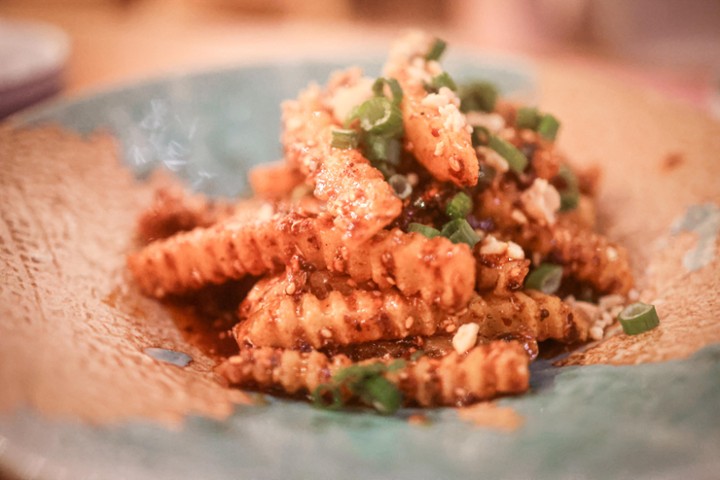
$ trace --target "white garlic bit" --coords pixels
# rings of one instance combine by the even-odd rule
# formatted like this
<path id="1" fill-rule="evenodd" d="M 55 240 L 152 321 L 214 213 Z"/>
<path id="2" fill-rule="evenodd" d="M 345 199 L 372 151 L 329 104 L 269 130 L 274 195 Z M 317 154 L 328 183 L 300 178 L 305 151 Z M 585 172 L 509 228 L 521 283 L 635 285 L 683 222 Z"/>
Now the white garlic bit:
<path id="1" fill-rule="evenodd" d="M 524 208 L 528 215 L 540 222 L 549 225 L 553 225 L 556 220 L 556 213 L 560 207 L 560 195 L 553 185 L 549 184 L 546 179 L 536 178 L 531 186 L 522 193 L 520 198 Z"/>
<path id="2" fill-rule="evenodd" d="M 475 323 L 468 323 L 460 326 L 453 337 L 452 342 L 453 347 L 458 354 L 463 354 L 472 348 L 476 343 L 479 330 L 479 325 Z"/>

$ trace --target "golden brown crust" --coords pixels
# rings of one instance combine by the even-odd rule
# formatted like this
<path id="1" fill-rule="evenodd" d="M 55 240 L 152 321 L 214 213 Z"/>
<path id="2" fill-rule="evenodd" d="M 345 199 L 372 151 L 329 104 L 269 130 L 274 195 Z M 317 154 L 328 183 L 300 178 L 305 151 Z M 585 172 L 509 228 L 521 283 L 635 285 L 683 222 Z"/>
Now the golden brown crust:
<path id="1" fill-rule="evenodd" d="M 506 254 L 486 254 L 479 251 L 480 243 L 474 249 L 476 259 L 477 281 L 476 285 L 477 291 L 484 293 L 489 292 L 502 296 L 516 291 L 522 288 L 526 276 L 529 270 L 530 261 L 526 259 L 517 259 L 511 258 Z"/>
<path id="2" fill-rule="evenodd" d="M 148 243 L 159 239 L 166 238 L 178 232 L 191 230 L 197 227 L 207 227 L 229 216 L 239 207 L 221 202 L 211 201 L 202 195 L 190 195 L 179 185 L 168 185 L 157 188 L 154 193 L 152 204 L 141 213 L 137 221 L 136 237 L 143 243 Z"/>
<path id="3" fill-rule="evenodd" d="M 405 403 L 425 406 L 460 405 L 493 398 L 499 395 L 516 394 L 526 391 L 529 385 L 529 359 L 523 348 L 515 342 L 494 342 L 487 345 L 477 346 L 464 355 L 452 353 L 440 359 L 423 357 L 415 361 L 408 361 L 404 367 L 384 374 L 387 379 L 396 384 L 404 396 Z M 264 389 L 280 388 L 289 394 L 313 392 L 318 385 L 330 382 L 333 374 L 339 370 L 353 364 L 345 355 L 337 355 L 331 358 L 317 351 L 304 352 L 270 348 L 246 348 L 220 365 L 216 371 L 234 385 Z M 389 362 L 393 360 L 370 359 L 361 363 Z"/>
<path id="4" fill-rule="evenodd" d="M 273 269 L 281 269 L 284 265 L 284 260 L 280 255 L 278 242 L 268 229 L 272 222 L 231 217 L 224 221 L 207 228 L 197 228 L 191 231 L 179 233 L 170 238 L 153 242 L 139 251 L 128 255 L 127 264 L 137 283 L 146 294 L 159 298 L 164 297 L 169 294 L 180 294 L 195 290 L 207 284 L 219 284 L 231 279 L 238 279 L 248 275 L 258 275 Z M 260 244 L 258 240 L 264 240 L 268 243 Z"/>
<path id="5" fill-rule="evenodd" d="M 332 374 L 340 368 L 348 366 L 352 363 L 348 358 L 340 354 L 330 359 L 324 354 L 316 351 L 302 352 L 291 350 L 268 348 L 247 348 L 240 351 L 238 355 L 231 357 L 218 366 L 215 371 L 227 379 L 230 384 L 248 388 L 252 387 L 264 390 L 278 388 L 290 394 L 312 392 L 319 385 L 331 382 Z"/>
<path id="6" fill-rule="evenodd" d="M 311 87 L 297 99 L 283 104 L 283 131 L 282 140 L 288 164 L 306 176 L 306 180 L 315 186 L 313 195 L 326 202 L 327 211 L 334 216 L 334 223 L 343 233 L 346 239 L 356 243 L 369 239 L 400 214 L 402 204 L 383 177 L 382 173 L 372 166 L 358 149 L 341 149 L 331 147 L 332 129 L 335 124 L 332 114 L 324 105 L 317 90 Z"/>
<path id="7" fill-rule="evenodd" d="M 486 220 L 492 225 L 491 229 L 493 234 L 505 240 L 511 240 L 517 243 L 525 249 L 545 255 L 552 249 L 552 232 L 550 228 L 532 221 L 530 216 L 524 211 L 520 199 L 521 191 L 516 183 L 500 176 L 494 180 L 491 185 L 480 193 L 475 204 L 475 215 L 478 219 Z"/>
<path id="8" fill-rule="evenodd" d="M 424 86 L 424 76 L 428 84 L 432 76 L 441 72 L 438 62 L 428 62 L 424 59 L 433 37 L 415 32 L 409 32 L 398 39 L 393 47 L 394 53 L 384 67 L 385 74 L 397 80 L 403 91 L 403 99 L 401 106 L 405 135 L 405 149 L 414 154 L 417 160 L 438 180 L 451 182 L 459 186 L 473 186 L 477 184 L 479 171 L 478 160 L 465 119 L 458 110 L 459 100 L 455 94 L 448 89 L 441 95 L 433 94 L 439 103 L 427 99 L 429 95 Z M 450 102 L 445 102 L 447 96 L 451 98 Z"/>
<path id="9" fill-rule="evenodd" d="M 453 352 L 439 359 L 423 357 L 414 362 L 409 362 L 405 368 L 387 374 L 387 378 L 396 384 L 405 396 L 405 402 L 425 407 L 434 406 L 459 406 L 494 398 L 500 395 L 509 395 L 523 393 L 529 388 L 529 359 L 523 347 L 515 342 L 505 342 L 501 341 L 475 347 L 465 354 L 461 355 Z"/>
<path id="10" fill-rule="evenodd" d="M 452 130 L 443 125 L 443 119 L 437 108 L 423 105 L 422 100 L 428 95 L 422 87 L 414 86 L 407 81 L 402 74 L 395 74 L 405 94 L 401 107 L 405 129 L 405 148 L 414 154 L 417 160 L 439 181 L 448 181 L 460 186 L 473 186 L 477 184 L 479 171 L 477 155 L 472 145 L 470 134 L 464 129 Z M 438 150 L 437 144 L 442 144 L 442 148 Z"/>
<path id="11" fill-rule="evenodd" d="M 190 291 L 209 283 L 215 284 L 228 280 L 280 270 L 295 257 L 318 269 L 347 274 L 357 282 L 373 281 L 381 290 L 396 286 L 406 296 L 418 295 L 425 300 L 451 310 L 462 308 L 470 298 L 475 284 L 474 268 L 468 268 L 474 261 L 470 249 L 464 244 L 457 245 L 444 238 L 428 239 L 417 233 L 404 233 L 400 230 L 382 231 L 368 242 L 350 248 L 328 219 L 291 212 L 286 214 L 277 214 L 268 221 L 245 222 L 225 221 L 206 229 L 196 229 L 150 245 L 128 257 L 128 265 L 140 286 L 147 294 L 158 297 Z"/>
<path id="12" fill-rule="evenodd" d="M 572 224 L 564 224 L 557 227 L 553 235 L 554 247 L 550 253 L 552 258 L 564 266 L 565 274 L 590 285 L 600 293 L 617 293 L 625 295 L 629 292 L 634 283 L 627 253 L 624 247 L 610 241 L 604 236 Z"/>
<path id="13" fill-rule="evenodd" d="M 475 215 L 481 219 L 491 219 L 495 230 L 502 238 L 512 240 L 524 248 L 563 266 L 565 275 L 588 284 L 600 293 L 615 293 L 626 294 L 633 286 L 633 277 L 625 249 L 601 235 L 575 222 L 573 216 L 561 216 L 556 224 L 549 226 L 533 221 L 532 217 L 524 212 L 518 187 L 512 182 L 499 180 L 482 192 L 476 206 Z"/>
<path id="14" fill-rule="evenodd" d="M 304 176 L 299 171 L 283 161 L 274 162 L 257 165 L 251 168 L 248 173 L 248 179 L 252 190 L 255 195 L 262 199 L 275 200 L 289 197 L 294 188 L 302 184 L 304 180 Z"/>
<path id="15" fill-rule="evenodd" d="M 382 291 L 354 289 L 345 294 L 338 291 L 331 291 L 321 299 L 310 291 L 293 293 L 295 288 L 283 275 L 255 286 L 261 294 L 250 294 L 241 307 L 241 321 L 233 330 L 239 345 L 303 349 L 309 346 L 317 349 L 329 346 L 354 344 L 382 340 L 401 339 L 411 335 L 431 336 L 437 331 L 448 316 L 436 306 L 432 306 L 418 298 L 407 298 L 395 289 Z"/>
<path id="16" fill-rule="evenodd" d="M 478 323 L 480 339 L 491 339 L 509 336 L 516 336 L 540 341 L 551 339 L 566 343 L 581 342 L 588 338 L 589 320 L 581 311 L 577 311 L 557 297 L 534 291 L 481 295 L 474 294 L 465 310 L 453 316 L 417 298 L 407 298 L 394 289 L 384 291 L 352 289 L 345 293 L 331 291 L 321 298 L 310 291 L 300 291 L 283 274 L 257 283 L 240 307 L 240 323 L 232 330 L 241 348 L 247 346 L 298 349 L 334 347 L 377 341 L 397 340 L 412 336 L 428 337 L 439 333 L 454 332 L 461 324 Z"/>
<path id="17" fill-rule="evenodd" d="M 474 295 L 468 306 L 467 312 L 457 320 L 458 324 L 476 322 L 479 326 L 478 336 L 486 338 L 495 338 L 511 335 L 526 337 L 540 341 L 551 339 L 566 343 L 584 342 L 587 338 L 591 320 L 581 311 L 574 309 L 556 296 L 543 294 L 537 291 L 530 290 L 501 296 L 495 295 Z"/>

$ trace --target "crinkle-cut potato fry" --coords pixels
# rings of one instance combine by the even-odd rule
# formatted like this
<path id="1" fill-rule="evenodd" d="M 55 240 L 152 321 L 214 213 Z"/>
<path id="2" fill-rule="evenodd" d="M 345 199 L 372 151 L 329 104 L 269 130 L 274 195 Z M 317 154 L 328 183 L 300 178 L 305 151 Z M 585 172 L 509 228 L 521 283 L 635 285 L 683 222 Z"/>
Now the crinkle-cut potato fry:
<path id="1" fill-rule="evenodd" d="M 502 395 L 511 395 L 523 393 L 529 388 L 529 358 L 523 347 L 516 342 L 495 341 L 485 345 L 479 345 L 462 355 L 453 352 L 441 358 L 422 357 L 414 362 L 409 362 L 405 368 L 387 374 L 387 378 L 392 382 L 396 383 L 408 403 L 415 404 L 425 407 L 436 406 L 459 406 L 493 398 Z"/>
<path id="2" fill-rule="evenodd" d="M 565 267 L 565 274 L 587 283 L 601 293 L 617 293 L 623 295 L 627 295 L 634 283 L 627 253 L 625 248 L 609 240 L 604 236 L 587 229 L 579 228 L 575 225 L 563 222 L 555 231 L 553 236 L 555 247 L 550 251 L 551 258 L 555 259 Z"/>
<path id="3" fill-rule="evenodd" d="M 510 240 L 518 244 L 525 249 L 545 256 L 552 249 L 552 229 L 547 226 L 531 221 L 531 217 L 524 211 L 520 197 L 521 191 L 515 183 L 503 176 L 497 176 L 492 183 L 479 194 L 474 204 L 475 209 L 474 214 L 477 219 L 491 219 L 493 226 L 492 234 L 505 240 Z"/>
<path id="4" fill-rule="evenodd" d="M 332 345 L 347 345 L 382 340 L 401 339 L 412 335 L 429 336 L 436 333 L 449 316 L 436 306 L 429 304 L 418 297 L 407 298 L 394 288 L 386 290 L 368 290 L 356 289 L 347 294 L 331 290 L 323 299 L 308 291 L 287 295 L 289 283 L 282 275 L 269 289 L 266 284 L 259 285 L 258 289 L 263 294 L 250 296 L 243 302 L 241 320 L 233 330 L 239 346 L 272 347 L 303 349 L 309 346 L 318 349 Z"/>
<path id="5" fill-rule="evenodd" d="M 395 384 L 403 394 L 405 403 L 423 406 L 456 406 L 492 398 L 498 395 L 509 395 L 522 393 L 529 388 L 529 358 L 519 343 L 499 341 L 475 347 L 463 356 L 453 352 L 441 358 L 422 357 L 414 361 L 408 361 L 404 367 L 383 374 L 389 381 Z M 217 371 L 233 385 L 263 389 L 281 388 L 288 393 L 310 393 L 320 385 L 329 383 L 334 373 L 352 364 L 347 356 L 337 355 L 331 358 L 317 351 L 304 352 L 272 348 L 244 348 L 238 355 L 231 357 L 220 365 Z M 360 363 L 367 364 L 378 362 L 387 363 L 393 360 L 371 359 Z"/>
<path id="6" fill-rule="evenodd" d="M 170 295 L 187 293 L 209 284 L 219 284 L 229 280 L 242 278 L 247 275 L 259 275 L 268 271 L 283 268 L 285 264 L 280 254 L 279 246 L 271 228 L 272 204 L 265 203 L 250 219 L 247 215 L 229 218 L 207 228 L 197 228 L 191 231 L 179 233 L 169 238 L 154 242 L 127 256 L 127 264 L 141 290 L 148 295 L 160 298 Z"/>
<path id="7" fill-rule="evenodd" d="M 572 308 L 558 297 L 533 290 L 519 291 L 508 295 L 474 295 L 468 305 L 467 311 L 454 322 L 460 324 L 476 322 L 479 326 L 478 336 L 485 338 L 496 338 L 508 335 L 518 335 L 533 338 L 539 341 L 552 339 L 565 343 L 583 342 L 587 340 L 590 320 L 581 310 Z"/>
<path id="8" fill-rule="evenodd" d="M 496 228 L 502 236 L 517 243 L 526 249 L 537 253 L 564 267 L 564 275 L 588 284 L 601 293 L 618 293 L 626 296 L 633 284 L 633 276 L 625 249 L 614 242 L 565 216 L 561 215 L 554 226 L 541 225 L 533 221 L 530 215 L 519 216 L 514 212 L 522 209 L 519 199 L 520 192 L 516 186 L 510 182 L 501 180 L 495 182 L 480 194 L 480 201 L 476 202 L 475 215 L 479 218 L 491 218 Z"/>
<path id="9" fill-rule="evenodd" d="M 438 93 L 428 94 L 423 84 L 442 71 L 436 61 L 425 61 L 424 56 L 430 47 L 433 37 L 413 31 L 399 39 L 393 48 L 394 52 L 384 67 L 384 74 L 397 80 L 404 91 L 401 108 L 405 132 L 405 148 L 414 154 L 418 161 L 439 181 L 449 181 L 459 186 L 473 186 L 477 184 L 479 172 L 478 158 L 472 143 L 470 132 L 467 123 L 459 110 L 459 100 L 452 90 L 444 88 Z"/>
<path id="10" fill-rule="evenodd" d="M 406 298 L 394 289 L 381 291 L 356 289 L 347 294 L 331 290 L 323 299 L 308 291 L 296 292 L 294 285 L 283 275 L 259 282 L 240 307 L 241 322 L 232 330 L 240 347 L 274 347 L 303 350 L 309 347 L 319 349 L 331 346 L 342 346 L 382 340 L 397 340 L 412 336 L 428 337 L 447 330 L 454 331 L 462 324 L 478 323 L 480 337 L 490 339 L 510 335 L 534 338 L 540 341 L 551 339 L 567 343 L 587 340 L 589 321 L 582 311 L 576 311 L 557 297 L 533 291 L 473 296 L 464 312 L 450 315 L 418 298 Z"/>
<path id="11" fill-rule="evenodd" d="M 485 254 L 478 252 L 479 249 L 476 245 L 476 260 L 477 278 L 476 287 L 479 292 L 491 292 L 497 295 L 507 295 L 520 289 L 523 287 L 523 283 L 529 271 L 530 261 L 524 258 L 520 259 L 511 258 L 506 254 Z"/>
<path id="12" fill-rule="evenodd" d="M 334 223 L 343 233 L 345 240 L 357 243 L 367 240 L 395 219 L 401 212 L 402 204 L 382 175 L 356 148 L 343 149 L 331 147 L 332 136 L 331 129 L 336 126 L 332 113 L 324 104 L 317 87 L 310 87 L 295 100 L 283 102 L 283 128 L 282 140 L 288 164 L 306 176 L 306 180 L 314 185 L 314 196 L 326 202 L 327 211 L 334 216 Z"/>
<path id="13" fill-rule="evenodd" d="M 208 200 L 204 195 L 189 194 L 178 184 L 173 183 L 159 187 L 155 191 L 152 204 L 141 213 L 137 221 L 136 237 L 143 243 L 169 237 L 178 232 L 191 230 L 197 227 L 207 227 L 235 213 L 243 210 L 252 211 L 257 207 L 258 201 L 254 200 L 232 204 L 225 202 Z"/>
<path id="14" fill-rule="evenodd" d="M 595 232 L 593 194 L 597 189 L 597 171 L 584 176 L 573 171 L 555 143 L 560 121 L 549 112 L 494 100 L 496 89 L 476 89 L 463 105 L 437 60 L 445 44 L 424 32 L 413 31 L 394 44 L 381 79 L 368 78 L 356 67 L 333 73 L 323 89 L 313 84 L 282 105 L 282 160 L 253 168 L 249 175 L 255 198 L 230 206 L 211 206 L 202 198 L 161 190 L 153 207 L 140 219 L 140 230 L 150 242 L 127 256 L 128 267 L 143 293 L 160 298 L 189 294 L 207 314 L 238 321 L 231 330 L 240 350 L 216 369 L 232 385 L 294 395 L 312 394 L 318 386 L 335 403 L 357 400 L 386 414 L 398 408 L 400 392 L 407 406 L 454 406 L 528 390 L 529 363 L 547 339 L 571 345 L 603 336 L 609 317 L 599 310 L 611 292 L 623 303 L 634 282 L 625 250 Z M 563 299 L 601 299 L 597 308 Z M 222 288 L 201 288 L 227 282 Z"/>
<path id="15" fill-rule="evenodd" d="M 253 166 L 248 173 L 248 179 L 254 195 L 260 198 L 270 200 L 276 200 L 286 198 L 290 196 L 294 188 L 300 185 L 304 182 L 304 175 L 284 161 L 277 161 Z"/>
<path id="16" fill-rule="evenodd" d="M 343 355 L 338 355 L 331 358 L 320 352 L 313 350 L 305 352 L 275 348 L 244 348 L 238 354 L 227 359 L 217 367 L 216 371 L 231 384 L 243 387 L 254 387 L 260 389 L 280 388 L 289 394 L 313 392 L 319 385 L 329 383 L 334 372 L 341 368 L 346 367 L 352 364 L 351 360 Z"/>
<path id="17" fill-rule="evenodd" d="M 564 212 L 560 212 L 558 216 L 558 223 L 562 225 L 567 224 L 572 224 L 581 229 L 590 231 L 594 231 L 596 228 L 597 218 L 596 207 L 593 198 L 585 194 L 580 194 L 578 200 L 578 204 L 575 209 Z"/>
<path id="18" fill-rule="evenodd" d="M 383 230 L 368 242 L 353 247 L 348 245 L 329 219 L 292 212 L 277 214 L 264 221 L 238 222 L 231 219 L 206 229 L 197 229 L 151 244 L 128 257 L 128 264 L 143 292 L 156 297 L 187 292 L 208 284 L 215 284 L 249 275 L 257 275 L 281 270 L 296 255 L 316 268 L 347 274 L 357 282 L 374 281 L 382 290 L 394 286 L 407 296 L 418 295 L 425 300 L 451 310 L 462 308 L 470 298 L 475 284 L 474 258 L 466 244 L 453 244 L 445 238 L 429 239 L 419 234 Z"/>
<path id="19" fill-rule="evenodd" d="M 471 251 L 466 244 L 454 244 L 445 238 L 439 237 L 429 239 L 418 233 L 405 233 L 398 229 L 383 230 L 367 242 L 355 247 L 346 246 L 341 235 L 331 228 L 326 219 L 307 218 L 291 214 L 283 219 L 279 227 L 280 235 L 303 259 L 314 267 L 348 275 L 357 282 L 373 281 L 381 290 L 395 287 L 406 296 L 418 295 L 428 302 L 435 303 L 448 310 L 456 310 L 464 307 L 473 292 L 475 280 L 474 258 Z"/>

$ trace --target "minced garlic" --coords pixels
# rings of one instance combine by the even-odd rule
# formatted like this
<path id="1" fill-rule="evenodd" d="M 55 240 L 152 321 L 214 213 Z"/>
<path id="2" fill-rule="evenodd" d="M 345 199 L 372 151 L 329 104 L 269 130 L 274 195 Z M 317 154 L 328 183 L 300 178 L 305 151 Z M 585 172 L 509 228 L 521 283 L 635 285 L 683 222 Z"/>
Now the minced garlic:
<path id="1" fill-rule="evenodd" d="M 475 323 L 468 323 L 462 325 L 458 328 L 457 333 L 453 336 L 452 343 L 453 347 L 458 354 L 463 354 L 472 348 L 476 343 L 479 330 L 479 325 Z"/>
<path id="2" fill-rule="evenodd" d="M 536 178 L 530 188 L 522 192 L 521 197 L 521 201 L 527 214 L 543 224 L 552 225 L 556 222 L 556 213 L 559 209 L 561 203 L 559 194 L 555 187 L 547 182 L 547 180 L 540 178 Z"/>

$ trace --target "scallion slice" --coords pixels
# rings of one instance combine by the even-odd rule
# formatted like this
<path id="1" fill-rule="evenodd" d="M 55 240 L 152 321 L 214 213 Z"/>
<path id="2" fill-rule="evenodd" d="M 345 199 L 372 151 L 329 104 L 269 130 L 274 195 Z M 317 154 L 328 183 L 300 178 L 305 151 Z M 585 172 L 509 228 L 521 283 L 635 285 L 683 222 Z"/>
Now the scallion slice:
<path id="1" fill-rule="evenodd" d="M 551 114 L 544 114 L 540 120 L 538 124 L 537 129 L 538 134 L 547 140 L 554 141 L 556 138 L 560 125 L 559 121 Z"/>
<path id="2" fill-rule="evenodd" d="M 629 335 L 636 335 L 653 329 L 659 325 L 659 319 L 654 305 L 638 302 L 630 305 L 623 309 L 619 315 L 618 319 L 625 333 Z"/>
<path id="3" fill-rule="evenodd" d="M 392 104 L 398 105 L 402 102 L 403 96 L 403 92 L 401 87 L 396 79 L 392 78 L 378 77 L 372 87 L 373 92 L 375 96 L 380 97 L 385 97 L 385 92 L 384 88 L 386 84 L 390 89 L 392 96 Z"/>
<path id="4" fill-rule="evenodd" d="M 480 237 L 463 217 L 459 219 L 451 220 L 444 225 L 441 231 L 442 236 L 446 237 L 453 243 L 466 243 L 472 248 L 476 243 L 480 241 Z"/>
<path id="5" fill-rule="evenodd" d="M 510 168 L 517 173 L 522 173 L 528 165 L 528 159 L 522 152 L 513 145 L 497 136 L 491 135 L 489 139 L 488 146 L 502 156 L 507 161 Z"/>
<path id="6" fill-rule="evenodd" d="M 331 146 L 335 148 L 348 149 L 357 148 L 359 140 L 359 136 L 357 131 L 349 129 L 332 128 L 332 135 Z"/>
<path id="7" fill-rule="evenodd" d="M 537 128 L 541 118 L 541 116 L 536 108 L 528 107 L 522 107 L 517 110 L 516 119 L 516 124 L 517 128 L 530 129 L 534 130 Z"/>
<path id="8" fill-rule="evenodd" d="M 382 376 L 378 375 L 369 378 L 362 382 L 358 393 L 361 401 L 367 405 L 371 406 L 381 413 L 386 415 L 395 413 L 400 407 L 402 400 L 402 395 L 397 386 Z"/>
<path id="9" fill-rule="evenodd" d="M 388 99 L 384 97 L 373 97 L 361 104 L 356 110 L 355 115 L 359 120 L 361 129 L 367 133 L 377 135 L 382 135 L 388 137 L 394 137 L 402 135 L 403 129 L 402 115 L 398 106 L 394 104 Z"/>
<path id="10" fill-rule="evenodd" d="M 563 164 L 559 169 L 558 175 L 562 180 L 564 184 L 564 188 L 559 189 L 561 202 L 560 211 L 566 211 L 574 209 L 578 206 L 580 194 L 577 178 L 572 170 L 568 166 Z"/>
<path id="11" fill-rule="evenodd" d="M 407 179 L 405 175 L 398 174 L 394 174 L 388 178 L 388 182 L 393 189 L 396 196 L 402 200 L 409 197 L 412 193 L 413 189 Z"/>
<path id="12" fill-rule="evenodd" d="M 474 126 L 471 136 L 472 144 L 474 147 L 487 145 L 489 143 L 490 135 L 489 131 L 486 127 L 478 126 Z"/>
<path id="13" fill-rule="evenodd" d="M 476 111 L 491 112 L 494 110 L 498 95 L 498 91 L 493 83 L 482 81 L 477 81 L 459 87 L 458 94 L 461 101 L 460 108 L 462 112 Z"/>
<path id="14" fill-rule="evenodd" d="M 342 407 L 344 402 L 339 387 L 333 384 L 322 384 L 317 386 L 311 395 L 314 407 L 335 410 L 336 410 Z"/>
<path id="15" fill-rule="evenodd" d="M 529 289 L 538 290 L 544 293 L 549 294 L 555 293 L 559 288 L 562 280 L 563 272 L 562 266 L 550 263 L 542 263 L 527 276 L 525 283 L 525 287 Z"/>
<path id="16" fill-rule="evenodd" d="M 432 227 L 418 223 L 410 223 L 407 228 L 408 232 L 416 232 L 421 234 L 428 238 L 433 238 L 441 235 L 440 231 Z"/>
<path id="17" fill-rule="evenodd" d="M 457 86 L 452 77 L 446 72 L 442 72 L 431 79 L 431 83 L 425 85 L 426 90 L 430 92 L 438 92 L 442 87 L 446 87 L 453 91 L 457 90 Z"/>
<path id="18" fill-rule="evenodd" d="M 425 57 L 426 60 L 430 61 L 434 60 L 436 61 L 440 59 L 445 50 L 447 46 L 446 42 L 439 38 L 435 38 L 433 43 Z"/>
<path id="19" fill-rule="evenodd" d="M 388 179 L 397 173 L 394 167 L 389 163 L 385 161 L 380 160 L 378 161 L 372 161 L 372 165 L 382 173 L 384 178 Z"/>
<path id="20" fill-rule="evenodd" d="M 372 162 L 385 162 L 391 165 L 398 165 L 401 153 L 401 142 L 396 138 L 388 137 L 380 135 L 366 135 L 363 142 L 363 154 Z"/>
<path id="21" fill-rule="evenodd" d="M 335 373 L 332 378 L 331 383 L 319 385 L 312 393 L 313 402 L 318 408 L 335 409 L 340 408 L 344 404 L 343 391 L 351 394 L 367 405 L 374 408 L 383 414 L 392 414 L 399 408 L 402 402 L 402 394 L 396 385 L 384 377 L 385 373 L 403 368 L 406 364 L 404 360 L 398 360 L 388 365 L 378 362 L 370 364 L 354 364 Z"/>
<path id="22" fill-rule="evenodd" d="M 472 211 L 473 205 L 472 199 L 464 192 L 458 192 L 449 202 L 446 207 L 446 214 L 452 219 L 459 219 L 464 218 Z"/>

